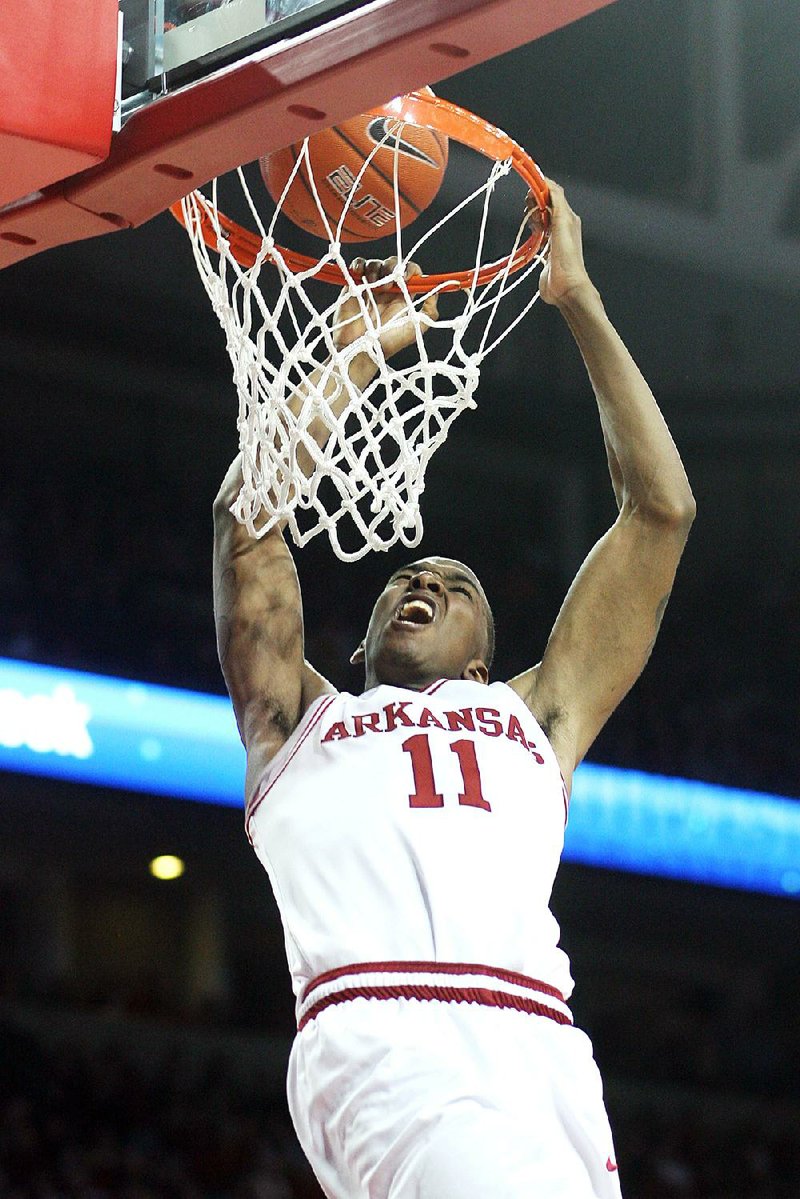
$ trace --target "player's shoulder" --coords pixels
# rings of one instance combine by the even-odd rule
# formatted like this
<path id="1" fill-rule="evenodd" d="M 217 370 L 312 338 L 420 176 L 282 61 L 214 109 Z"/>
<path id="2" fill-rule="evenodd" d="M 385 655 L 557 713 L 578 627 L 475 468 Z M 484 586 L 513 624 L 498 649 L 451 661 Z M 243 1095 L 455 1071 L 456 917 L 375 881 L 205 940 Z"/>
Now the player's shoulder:
<path id="1" fill-rule="evenodd" d="M 498 705 L 518 710 L 528 707 L 523 696 L 518 688 L 512 685 L 513 681 L 496 680 L 484 683 L 476 680 L 460 679 L 442 679 L 420 694 L 435 696 L 443 703 L 468 703 L 474 707 L 487 707 Z"/>
<path id="2" fill-rule="evenodd" d="M 576 764 L 574 756 L 574 735 L 568 711 L 560 696 L 552 687 L 548 687 L 548 681 L 541 671 L 541 662 L 509 680 L 507 685 L 517 695 L 534 718 L 550 744 L 558 760 L 563 777 L 569 785 Z"/>
<path id="3" fill-rule="evenodd" d="M 255 719 L 249 722 L 245 740 L 247 758 L 246 779 L 246 789 L 249 794 L 257 780 L 260 780 L 282 753 L 293 744 L 323 700 L 330 702 L 341 694 L 336 687 L 309 663 L 304 661 L 302 671 L 300 704 L 297 710 L 291 714 L 283 710 L 270 720 Z"/>
<path id="4" fill-rule="evenodd" d="M 541 672 L 541 662 L 508 680 L 507 685 L 522 701 L 548 735 L 555 731 L 566 714 L 555 701 L 554 696 L 548 693 L 546 681 Z"/>
<path id="5" fill-rule="evenodd" d="M 304 659 L 302 671 L 301 692 L 301 704 L 300 719 L 304 716 L 313 703 L 323 695 L 335 695 L 339 693 L 337 688 L 324 676 L 311 665 L 308 661 Z"/>
<path id="6" fill-rule="evenodd" d="M 247 746 L 245 791 L 247 796 L 251 796 L 263 786 L 264 781 L 272 777 L 276 770 L 280 770 L 284 763 L 295 755 L 299 746 L 313 743 L 313 737 L 309 742 L 310 734 L 317 728 L 322 717 L 338 710 L 343 700 L 347 701 L 348 695 L 330 686 L 325 689 L 320 689 L 305 705 L 298 718 L 286 732 L 285 736 L 254 737 Z"/>
<path id="7" fill-rule="evenodd" d="M 507 680 L 505 685 L 509 688 L 529 707 L 535 696 L 541 663 L 531 667 Z"/>

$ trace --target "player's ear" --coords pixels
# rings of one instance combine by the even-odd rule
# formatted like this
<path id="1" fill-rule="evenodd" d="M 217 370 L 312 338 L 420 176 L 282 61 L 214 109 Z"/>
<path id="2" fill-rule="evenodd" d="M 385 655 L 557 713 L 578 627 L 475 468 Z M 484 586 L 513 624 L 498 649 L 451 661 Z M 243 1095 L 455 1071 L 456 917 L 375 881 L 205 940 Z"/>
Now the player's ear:
<path id="1" fill-rule="evenodd" d="M 365 647 L 363 639 L 350 658 L 350 663 L 353 665 L 359 665 L 365 663 Z"/>
<path id="2" fill-rule="evenodd" d="M 466 680 L 479 682 L 484 684 L 488 683 L 489 673 L 487 666 L 482 659 L 472 659 L 465 668 L 462 674 L 462 678 Z"/>

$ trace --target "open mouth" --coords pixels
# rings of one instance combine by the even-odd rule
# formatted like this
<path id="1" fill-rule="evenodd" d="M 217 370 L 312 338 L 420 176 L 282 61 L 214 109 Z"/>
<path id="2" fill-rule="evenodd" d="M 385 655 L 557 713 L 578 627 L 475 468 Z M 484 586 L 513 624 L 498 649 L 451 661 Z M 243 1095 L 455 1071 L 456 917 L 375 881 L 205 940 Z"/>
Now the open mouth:
<path id="1" fill-rule="evenodd" d="M 436 615 L 436 606 L 432 600 L 420 597 L 405 599 L 396 610 L 395 620 L 403 624 L 420 626 L 432 623 Z"/>

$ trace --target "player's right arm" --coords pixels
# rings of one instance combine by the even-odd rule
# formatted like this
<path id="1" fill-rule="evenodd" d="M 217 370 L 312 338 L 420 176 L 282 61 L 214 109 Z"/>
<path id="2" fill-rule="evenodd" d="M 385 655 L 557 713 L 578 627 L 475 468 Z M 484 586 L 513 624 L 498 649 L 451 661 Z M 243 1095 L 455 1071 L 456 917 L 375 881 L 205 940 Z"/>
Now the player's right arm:
<path id="1" fill-rule="evenodd" d="M 242 484 L 240 459 L 238 455 L 226 474 L 214 504 L 214 608 L 219 660 L 250 764 L 255 759 L 264 766 L 291 734 L 309 704 L 331 686 L 304 661 L 302 603 L 295 564 L 279 528 L 275 528 L 256 541 L 229 511 Z"/>
<path id="2" fill-rule="evenodd" d="M 289 737 L 314 699 L 335 688 L 305 661 L 301 594 L 295 564 L 279 526 L 255 540 L 229 511 L 242 485 L 241 460 L 238 456 L 227 473 L 214 504 L 214 607 L 219 659 L 248 757 L 248 780 L 259 773 Z M 387 358 L 414 341 L 415 323 L 401 319 L 406 303 L 398 293 L 380 287 L 372 291 L 376 319 L 387 326 L 380 342 Z M 343 297 L 337 315 L 339 348 L 359 337 L 364 327 L 356 301 Z M 374 376 L 377 366 L 365 352 L 355 355 L 349 368 L 351 381 L 362 390 Z M 385 262 L 356 260 L 350 268 L 374 283 L 387 274 L 395 263 L 391 258 Z M 436 320 L 436 297 L 426 297 L 422 307 L 429 324 Z M 317 429 L 312 424 L 308 430 L 322 447 L 330 432 L 322 421 Z M 407 277 L 420 272 L 416 264 L 408 264 Z M 344 388 L 337 402 L 343 409 L 348 399 Z M 299 457 L 300 468 L 312 468 L 310 457 L 305 465 Z"/>

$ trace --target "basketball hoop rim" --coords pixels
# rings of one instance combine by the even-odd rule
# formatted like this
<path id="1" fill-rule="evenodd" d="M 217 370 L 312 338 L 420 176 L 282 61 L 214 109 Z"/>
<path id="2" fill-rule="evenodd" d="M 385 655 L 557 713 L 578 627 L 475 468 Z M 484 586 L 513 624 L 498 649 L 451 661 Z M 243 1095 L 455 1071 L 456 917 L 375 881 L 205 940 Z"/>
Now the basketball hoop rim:
<path id="1" fill-rule="evenodd" d="M 477 270 L 473 268 L 448 273 L 420 274 L 405 281 L 408 291 L 415 294 L 437 291 L 453 291 L 485 286 L 502 273 L 514 274 L 529 264 L 544 245 L 549 228 L 549 188 L 540 168 L 521 146 L 504 132 L 479 116 L 429 92 L 415 91 L 369 111 L 366 115 L 384 116 L 389 109 L 401 120 L 439 132 L 499 163 L 510 160 L 512 167 L 527 185 L 541 218 L 541 229 L 532 231 L 529 237 L 512 253 Z M 209 249 L 218 252 L 216 223 L 225 234 L 230 251 L 241 266 L 250 269 L 263 253 L 262 237 L 217 211 L 215 223 L 203 206 L 199 214 L 199 231 Z M 287 268 L 295 275 L 313 270 L 319 259 L 276 245 Z M 327 263 L 314 273 L 316 279 L 341 287 L 349 281 L 336 263 Z M 181 200 L 171 205 L 169 210 L 179 223 L 187 227 Z"/>

